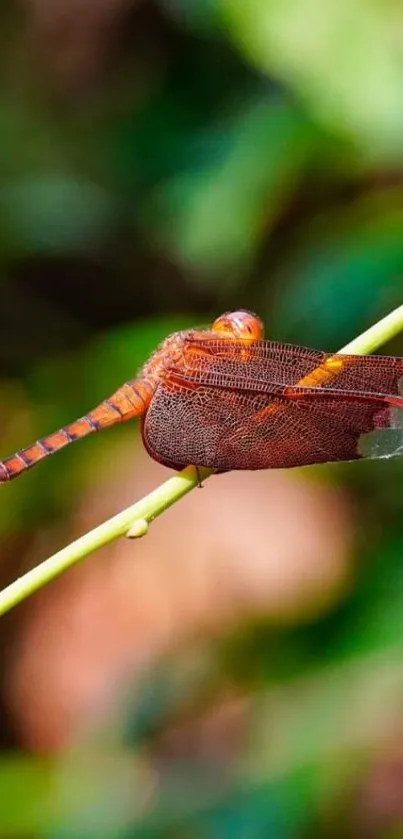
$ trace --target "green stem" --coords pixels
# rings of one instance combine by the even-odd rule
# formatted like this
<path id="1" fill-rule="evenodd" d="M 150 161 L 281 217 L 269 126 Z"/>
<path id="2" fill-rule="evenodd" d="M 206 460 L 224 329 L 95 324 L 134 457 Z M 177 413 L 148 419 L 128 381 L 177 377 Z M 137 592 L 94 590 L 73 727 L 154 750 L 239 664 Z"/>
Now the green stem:
<path id="1" fill-rule="evenodd" d="M 189 466 L 177 475 L 167 481 L 143 499 L 127 508 L 62 549 L 9 585 L 0 594 L 0 615 L 4 614 L 65 571 L 96 550 L 125 535 L 134 538 L 145 534 L 149 523 L 212 474 L 213 470 L 199 469 Z M 403 304 L 343 348 L 340 352 L 360 355 L 370 353 L 399 333 L 403 328 Z"/>
<path id="2" fill-rule="evenodd" d="M 397 335 L 403 328 L 403 305 L 398 307 L 345 346 L 339 352 L 343 354 L 362 355 L 369 354 L 374 351 Z"/>
<path id="3" fill-rule="evenodd" d="M 211 474 L 211 470 L 199 469 L 189 466 L 140 500 L 74 541 L 23 575 L 0 592 L 0 615 L 4 614 L 35 592 L 96 550 L 125 535 L 133 538 L 146 534 L 147 524 L 167 509 Z"/>

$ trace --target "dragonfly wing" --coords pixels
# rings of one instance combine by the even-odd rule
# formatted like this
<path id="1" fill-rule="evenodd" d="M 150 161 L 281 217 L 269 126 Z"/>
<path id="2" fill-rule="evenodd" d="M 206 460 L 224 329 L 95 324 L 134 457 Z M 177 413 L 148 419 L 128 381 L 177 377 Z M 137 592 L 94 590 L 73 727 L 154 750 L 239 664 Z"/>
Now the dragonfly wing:
<path id="1" fill-rule="evenodd" d="M 173 372 L 157 389 L 143 423 L 143 437 L 146 448 L 154 458 L 167 465 L 176 468 L 191 464 L 222 470 L 248 470 L 291 467 L 326 462 L 352 460 L 364 456 L 377 457 L 376 450 L 369 454 L 359 449 L 360 435 L 376 428 L 386 428 L 392 425 L 391 414 L 393 410 L 379 397 L 361 395 L 360 400 L 352 399 L 348 393 L 308 389 L 306 399 L 287 397 L 286 389 L 267 385 L 260 391 L 258 382 L 250 383 L 237 379 L 235 390 L 224 375 L 212 379 L 209 385 L 199 383 Z"/>
<path id="2" fill-rule="evenodd" d="M 260 464 L 261 458 L 252 465 L 252 456 L 246 461 L 242 455 L 243 447 L 242 442 L 237 443 L 238 459 L 236 464 L 233 455 L 230 459 L 225 448 L 226 440 L 240 432 L 249 421 L 269 404 L 278 407 L 275 399 L 266 395 L 247 395 L 234 392 L 222 392 L 210 387 L 197 386 L 190 387 L 167 379 L 158 386 L 142 424 L 142 434 L 145 447 L 153 458 L 170 467 L 179 469 L 189 464 L 223 470 L 232 469 L 268 468 Z"/>
<path id="3" fill-rule="evenodd" d="M 316 416 L 311 403 L 308 410 L 298 403 L 265 394 L 250 394 L 218 391 L 213 388 L 177 389 L 164 382 L 158 389 L 147 412 L 143 425 L 143 437 L 146 448 L 155 459 L 173 468 L 181 468 L 188 464 L 223 470 L 250 470 L 287 467 L 332 461 L 353 459 L 360 456 L 357 450 L 358 435 L 326 417 Z"/>
<path id="4" fill-rule="evenodd" d="M 317 463 L 347 461 L 363 457 L 372 459 L 396 456 L 403 452 L 402 409 L 386 404 L 382 396 L 377 397 L 372 394 L 351 395 L 348 391 L 330 392 L 322 388 L 307 390 L 305 399 L 304 389 L 300 388 L 297 399 L 285 397 L 278 400 L 278 407 L 269 406 L 261 411 L 248 423 L 249 453 L 260 452 L 268 466 L 280 468 Z M 245 433 L 245 428 L 238 431 L 227 440 L 225 446 L 234 452 Z"/>
<path id="5" fill-rule="evenodd" d="M 403 431 L 401 427 L 398 428 L 380 428 L 362 435 L 359 440 L 358 448 L 361 457 L 368 459 L 387 459 L 403 456 Z"/>
<path id="6" fill-rule="evenodd" d="M 351 422 L 348 426 L 333 416 L 330 409 L 326 412 L 315 409 L 324 407 L 312 403 L 308 404 L 290 402 L 286 399 L 280 399 L 259 410 L 234 432 L 227 435 L 222 439 L 220 449 L 221 468 L 243 469 L 286 468 L 320 463 L 353 460 L 361 456 L 357 447 L 359 435 Z M 238 465 L 224 466 L 224 462 Z M 340 399 L 336 404 L 340 409 Z"/>
<path id="7" fill-rule="evenodd" d="M 185 346 L 183 356 L 183 373 L 192 381 L 207 384 L 216 384 L 223 375 L 235 388 L 246 380 L 251 383 L 259 381 L 263 387 L 267 385 L 291 386 L 296 385 L 319 387 L 338 391 L 371 392 L 379 394 L 399 394 L 403 375 L 403 359 L 398 357 L 380 356 L 356 356 L 326 353 L 302 347 L 270 341 L 261 341 L 246 345 L 241 340 L 211 339 L 204 341 L 193 341 Z"/>
<path id="8" fill-rule="evenodd" d="M 200 383 L 209 383 L 224 374 L 234 382 L 246 377 L 250 380 L 259 379 L 271 384 L 287 385 L 296 383 L 303 377 L 322 364 L 328 355 L 320 351 L 269 341 L 260 341 L 247 344 L 240 339 L 233 340 L 229 338 L 219 339 L 206 336 L 203 340 L 195 339 L 188 342 L 183 349 L 182 371 L 185 376 Z"/>
<path id="9" fill-rule="evenodd" d="M 403 409 L 391 407 L 390 412 L 390 422 L 387 427 L 382 427 L 361 435 L 359 442 L 359 450 L 362 457 L 374 459 L 388 459 L 392 457 L 403 456 Z M 403 396 L 403 380 L 401 380 L 398 388 L 400 396 Z"/>

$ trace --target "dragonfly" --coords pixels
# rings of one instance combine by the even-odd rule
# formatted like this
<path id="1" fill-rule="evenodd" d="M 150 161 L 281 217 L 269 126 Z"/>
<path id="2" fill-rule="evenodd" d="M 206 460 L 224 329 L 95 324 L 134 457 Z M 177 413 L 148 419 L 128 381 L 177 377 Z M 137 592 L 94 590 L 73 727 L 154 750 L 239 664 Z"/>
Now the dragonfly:
<path id="1" fill-rule="evenodd" d="M 383 456 L 378 441 L 365 452 L 361 444 L 362 435 L 403 426 L 403 358 L 395 357 L 334 354 L 264 339 L 264 328 L 260 317 L 247 310 L 226 313 L 217 318 L 209 329 L 193 329 L 177 332 L 167 337 L 146 363 L 138 377 L 123 384 L 113 395 L 82 417 L 0 461 L 0 483 L 12 480 L 53 453 L 90 434 L 139 417 L 144 445 L 151 458 L 177 471 L 188 465 L 210 468 L 216 472 L 294 467 Z"/>

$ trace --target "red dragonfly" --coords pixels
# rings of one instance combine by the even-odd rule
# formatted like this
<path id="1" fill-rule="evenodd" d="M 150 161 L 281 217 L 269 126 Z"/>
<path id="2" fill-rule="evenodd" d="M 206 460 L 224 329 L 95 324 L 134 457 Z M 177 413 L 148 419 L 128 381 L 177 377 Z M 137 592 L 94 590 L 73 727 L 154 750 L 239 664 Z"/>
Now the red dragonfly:
<path id="1" fill-rule="evenodd" d="M 397 428 L 402 426 L 403 391 L 399 390 L 403 377 L 403 358 L 330 354 L 297 346 L 263 340 L 263 323 L 254 313 L 243 310 L 217 317 L 210 329 L 182 331 L 167 337 L 145 365 L 139 377 L 126 383 L 88 414 L 0 462 L 0 482 L 11 480 L 43 459 L 69 444 L 99 430 L 139 416 L 143 440 L 147 451 L 158 462 L 178 470 L 189 464 L 222 471 L 293 467 L 323 462 L 352 460 L 364 456 L 381 457 L 376 447 L 368 456 L 360 448 L 360 436 L 375 429 Z"/>

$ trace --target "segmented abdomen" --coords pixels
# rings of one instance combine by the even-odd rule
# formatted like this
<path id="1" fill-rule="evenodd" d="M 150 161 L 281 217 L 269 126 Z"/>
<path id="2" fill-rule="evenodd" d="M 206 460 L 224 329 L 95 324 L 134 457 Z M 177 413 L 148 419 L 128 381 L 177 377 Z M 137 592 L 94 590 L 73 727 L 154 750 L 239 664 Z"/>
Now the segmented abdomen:
<path id="1" fill-rule="evenodd" d="M 86 416 L 49 435 L 48 435 L 0 462 L 0 482 L 11 480 L 46 457 L 58 451 L 67 445 L 97 430 L 99 426 L 88 416 Z"/>
<path id="2" fill-rule="evenodd" d="M 43 459 L 70 444 L 94 432 L 140 415 L 145 411 L 152 394 L 152 389 L 148 382 L 139 381 L 125 384 L 120 388 L 108 399 L 104 401 L 88 414 L 55 432 L 40 439 L 33 444 L 21 450 L 0 462 L 0 483 L 11 480 Z"/>

